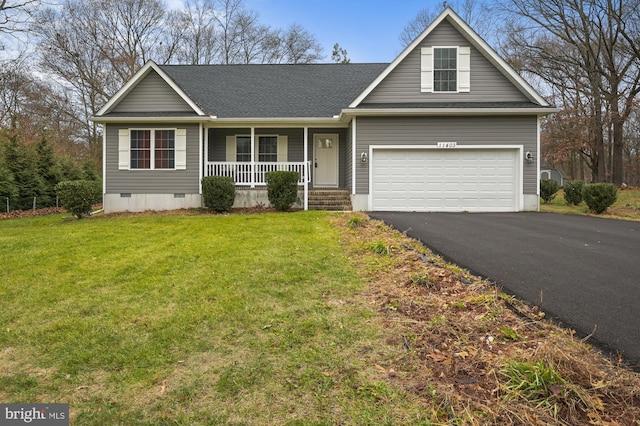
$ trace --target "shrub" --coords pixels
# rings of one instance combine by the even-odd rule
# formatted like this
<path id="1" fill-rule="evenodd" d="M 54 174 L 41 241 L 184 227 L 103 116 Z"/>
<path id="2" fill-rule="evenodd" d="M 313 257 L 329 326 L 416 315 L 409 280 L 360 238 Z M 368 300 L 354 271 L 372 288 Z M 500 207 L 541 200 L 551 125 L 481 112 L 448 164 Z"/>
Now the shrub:
<path id="1" fill-rule="evenodd" d="M 604 212 L 616 201 L 617 197 L 616 193 L 617 189 L 615 185 L 608 183 L 596 183 L 585 185 L 583 189 L 583 198 L 589 209 L 592 213 L 599 214 Z"/>
<path id="2" fill-rule="evenodd" d="M 584 182 L 580 180 L 574 180 L 565 182 L 564 187 L 564 196 L 565 200 L 568 205 L 573 205 L 578 206 L 583 200 L 583 194 Z"/>
<path id="3" fill-rule="evenodd" d="M 100 183 L 94 181 L 80 180 L 74 180 L 72 181 L 64 181 L 59 183 L 55 186 L 55 190 L 60 202 L 65 209 L 80 219 L 84 216 L 88 216 L 91 212 L 92 206 L 99 198 L 101 193 Z"/>
<path id="4" fill-rule="evenodd" d="M 227 212 L 231 210 L 235 199 L 235 184 L 233 178 L 226 176 L 208 176 L 202 178 L 202 182 L 203 200 L 205 207 L 213 210 L 216 212 Z"/>
<path id="5" fill-rule="evenodd" d="M 549 179 L 542 179 L 540 182 L 540 196 L 545 203 L 550 203 L 554 199 L 556 194 L 559 189 L 559 185 L 555 180 Z"/>
<path id="6" fill-rule="evenodd" d="M 288 211 L 296 201 L 297 197 L 299 174 L 298 172 L 286 171 L 274 171 L 266 173 L 267 193 L 270 204 L 278 211 Z"/>

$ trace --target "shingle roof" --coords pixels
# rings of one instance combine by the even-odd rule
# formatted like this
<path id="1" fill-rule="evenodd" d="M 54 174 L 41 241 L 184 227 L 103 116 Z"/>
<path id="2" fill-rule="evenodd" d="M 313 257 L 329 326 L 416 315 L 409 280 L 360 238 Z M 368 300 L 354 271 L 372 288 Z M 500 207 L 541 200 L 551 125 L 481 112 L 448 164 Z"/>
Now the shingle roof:
<path id="1" fill-rule="evenodd" d="M 362 64 L 245 65 L 166 65 L 160 67 L 183 91 L 207 113 L 222 118 L 256 118 L 293 117 L 330 117 L 337 115 L 353 101 L 385 68 L 389 64 L 379 63 Z"/>

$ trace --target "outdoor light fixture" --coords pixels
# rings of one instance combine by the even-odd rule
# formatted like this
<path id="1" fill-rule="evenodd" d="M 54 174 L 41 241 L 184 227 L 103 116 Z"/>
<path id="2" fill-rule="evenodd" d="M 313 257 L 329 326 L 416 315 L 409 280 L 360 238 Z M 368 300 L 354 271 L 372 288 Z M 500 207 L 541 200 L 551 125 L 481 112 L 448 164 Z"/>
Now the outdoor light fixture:
<path id="1" fill-rule="evenodd" d="M 528 163 L 532 163 L 534 159 L 533 156 L 533 154 L 529 151 L 528 150 L 525 154 L 525 159 L 527 162 Z"/>
<path id="2" fill-rule="evenodd" d="M 366 152 L 362 152 L 360 156 L 360 158 L 362 163 L 367 163 L 368 161 L 368 154 Z"/>

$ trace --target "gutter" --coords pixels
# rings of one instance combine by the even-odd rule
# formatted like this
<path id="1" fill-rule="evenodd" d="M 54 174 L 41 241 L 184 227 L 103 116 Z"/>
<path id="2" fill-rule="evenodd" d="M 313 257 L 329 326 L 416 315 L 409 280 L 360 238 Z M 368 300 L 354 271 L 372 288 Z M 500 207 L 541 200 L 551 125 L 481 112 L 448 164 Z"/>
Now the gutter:
<path id="1" fill-rule="evenodd" d="M 514 116 L 531 115 L 544 116 L 558 112 L 562 109 L 553 107 L 541 107 L 539 108 L 356 108 L 343 109 L 341 112 L 341 117 L 371 116 L 482 116 L 509 115 Z"/>

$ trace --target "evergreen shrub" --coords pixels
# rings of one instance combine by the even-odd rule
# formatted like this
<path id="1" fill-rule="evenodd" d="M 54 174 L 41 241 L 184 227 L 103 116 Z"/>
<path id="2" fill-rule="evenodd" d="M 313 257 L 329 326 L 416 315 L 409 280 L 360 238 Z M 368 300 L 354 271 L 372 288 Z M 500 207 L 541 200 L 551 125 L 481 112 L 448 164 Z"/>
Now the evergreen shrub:
<path id="1" fill-rule="evenodd" d="M 296 201 L 298 188 L 298 181 L 300 177 L 299 172 L 287 171 L 274 171 L 266 173 L 267 193 L 270 204 L 278 211 L 289 211 Z"/>
<path id="2" fill-rule="evenodd" d="M 583 198 L 589 209 L 592 213 L 599 214 L 603 213 L 617 200 L 617 190 L 616 186 L 610 183 L 596 183 L 585 185 L 583 191 Z"/>
<path id="3" fill-rule="evenodd" d="M 542 179 L 540 182 L 540 197 L 543 199 L 544 203 L 550 203 L 555 197 L 559 189 L 559 184 L 555 180 L 551 179 Z"/>
<path id="4" fill-rule="evenodd" d="M 584 182 L 580 180 L 574 180 L 565 182 L 564 187 L 564 197 L 567 205 L 573 205 L 578 206 L 583 200 L 583 194 Z"/>
<path id="5" fill-rule="evenodd" d="M 204 204 L 204 206 L 217 212 L 227 212 L 231 210 L 235 199 L 235 184 L 233 178 L 226 176 L 208 176 L 202 178 L 202 185 Z"/>
<path id="6" fill-rule="evenodd" d="M 73 214 L 79 219 L 90 214 L 93 204 L 99 199 L 101 192 L 101 188 L 98 182 L 83 180 L 77 180 L 73 181 L 64 181 L 57 184 L 55 188 L 58 197 L 62 206 L 68 211 Z"/>

